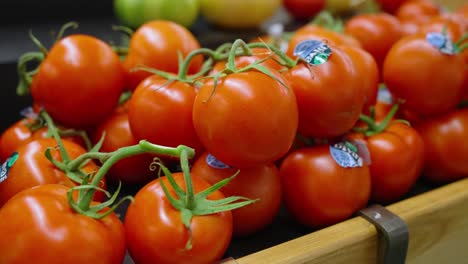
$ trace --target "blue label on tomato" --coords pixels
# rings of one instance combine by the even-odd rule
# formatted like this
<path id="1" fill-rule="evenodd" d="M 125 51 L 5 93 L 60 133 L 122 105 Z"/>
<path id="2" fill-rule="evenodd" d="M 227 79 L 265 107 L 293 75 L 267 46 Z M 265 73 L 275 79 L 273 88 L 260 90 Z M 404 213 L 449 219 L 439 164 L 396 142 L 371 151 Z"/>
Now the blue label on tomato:
<path id="1" fill-rule="evenodd" d="M 0 183 L 7 179 L 9 170 L 11 168 L 18 158 L 19 154 L 16 152 L 15 152 L 2 164 L 1 168 L 0 177 Z"/>
<path id="2" fill-rule="evenodd" d="M 456 47 L 451 39 L 446 34 L 435 32 L 431 32 L 426 35 L 426 40 L 434 47 L 438 49 L 441 53 L 449 55 L 452 55 L 457 53 L 457 51 Z"/>
<path id="3" fill-rule="evenodd" d="M 208 165 L 214 168 L 219 169 L 226 169 L 231 168 L 230 166 L 217 159 L 217 158 L 210 154 L 208 154 L 206 158 L 206 161 Z"/>
<path id="4" fill-rule="evenodd" d="M 345 168 L 362 167 L 363 165 L 363 159 L 358 155 L 357 150 L 351 149 L 348 142 L 341 142 L 329 146 L 331 155 L 338 165 Z"/>
<path id="5" fill-rule="evenodd" d="M 306 40 L 299 43 L 295 48 L 293 54 L 301 58 L 309 64 L 314 65 L 319 65 L 325 63 L 328 59 L 332 52 L 330 48 L 322 41 L 318 40 L 310 39 L 311 40 Z"/>

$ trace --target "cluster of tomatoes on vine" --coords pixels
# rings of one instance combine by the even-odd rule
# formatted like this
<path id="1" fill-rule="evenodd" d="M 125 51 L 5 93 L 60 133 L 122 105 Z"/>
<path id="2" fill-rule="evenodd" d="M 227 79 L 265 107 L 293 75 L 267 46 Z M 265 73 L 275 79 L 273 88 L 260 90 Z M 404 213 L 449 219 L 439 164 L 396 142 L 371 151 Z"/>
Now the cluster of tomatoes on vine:
<path id="1" fill-rule="evenodd" d="M 345 220 L 371 202 L 388 204 L 404 197 L 421 177 L 437 183 L 446 183 L 468 176 L 466 157 L 468 147 L 461 143 L 468 134 L 468 111 L 463 107 L 466 97 L 468 80 L 466 32 L 468 25 L 467 5 L 449 14 L 427 0 L 403 1 L 394 13 L 359 14 L 342 23 L 325 14 L 319 15 L 313 22 L 284 35 L 263 36 L 247 42 L 240 39 L 213 49 L 202 47 L 192 32 L 173 22 L 159 20 L 146 23 L 130 33 L 128 47 L 114 47 L 100 39 L 84 34 L 64 35 L 64 30 L 77 25 L 71 22 L 63 27 L 49 51 L 31 34 L 40 51 L 27 53 L 18 60 L 19 77 L 18 94 L 32 96 L 33 104 L 22 119 L 4 131 L 0 138 L 0 157 L 3 163 L 0 179 L 0 253 L 6 263 L 21 262 L 34 257 L 40 263 L 55 262 L 58 255 L 61 263 L 121 263 L 127 251 L 136 263 L 211 263 L 223 257 L 232 237 L 250 236 L 271 224 L 283 202 L 291 216 L 306 227 L 321 228 Z M 136 194 L 117 201 L 121 184 L 143 184 Z M 120 219 L 113 210 L 126 200 L 131 200 L 126 214 Z M 117 193 L 112 194 L 107 191 L 108 181 L 118 183 Z M 167 165 L 179 164 L 178 171 Z M 31 61 L 39 66 L 30 70 Z"/>

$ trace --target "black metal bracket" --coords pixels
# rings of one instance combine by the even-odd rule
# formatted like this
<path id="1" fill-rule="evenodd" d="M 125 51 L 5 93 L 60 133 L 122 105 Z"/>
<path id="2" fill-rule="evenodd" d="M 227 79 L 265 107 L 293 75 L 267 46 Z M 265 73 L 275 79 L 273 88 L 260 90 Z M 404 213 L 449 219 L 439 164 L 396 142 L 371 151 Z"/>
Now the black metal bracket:
<path id="1" fill-rule="evenodd" d="M 358 214 L 374 225 L 377 229 L 379 233 L 378 264 L 404 264 L 406 259 L 409 242 L 409 233 L 407 225 L 400 217 L 394 214 L 381 205 L 372 205 L 359 211 Z"/>

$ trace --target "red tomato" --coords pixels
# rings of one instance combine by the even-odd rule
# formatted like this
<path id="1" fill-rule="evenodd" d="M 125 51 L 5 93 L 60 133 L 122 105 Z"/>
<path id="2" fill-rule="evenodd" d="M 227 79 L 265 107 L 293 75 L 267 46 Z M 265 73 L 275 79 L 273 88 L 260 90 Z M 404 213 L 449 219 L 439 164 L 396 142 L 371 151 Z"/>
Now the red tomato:
<path id="1" fill-rule="evenodd" d="M 360 115 L 363 109 L 367 93 L 363 85 L 363 78 L 361 70 L 366 68 L 363 66 L 359 66 L 355 58 L 356 53 L 348 54 L 343 48 L 329 44 L 332 53 L 329 58 L 325 63 L 318 65 L 308 65 L 304 62 L 292 68 L 284 74 L 296 96 L 299 112 L 299 123 L 298 132 L 302 135 L 308 137 L 329 138 L 339 136 L 345 133 L 354 126 Z M 364 60 L 361 56 L 358 60 Z"/>
<path id="2" fill-rule="evenodd" d="M 297 129 L 298 117 L 296 99 L 292 90 L 266 74 L 254 70 L 246 72 L 230 74 L 219 79 L 215 89 L 213 80 L 209 80 L 202 85 L 195 99 L 193 111 L 193 121 L 196 132 L 207 151 L 225 163 L 238 168 L 245 168 L 275 161 L 284 155 L 290 148 L 294 140 Z M 286 85 L 286 80 L 279 75 L 274 75 Z"/>
<path id="3" fill-rule="evenodd" d="M 52 138 L 40 138 L 32 141 L 21 146 L 17 149 L 18 154 L 18 158 L 8 172 L 6 179 L 0 183 L 0 207 L 4 204 L 17 193 L 25 189 L 40 185 L 51 183 L 56 184 L 60 184 L 70 187 L 72 187 L 82 183 L 76 183 L 66 176 L 65 172 L 59 169 L 48 160 L 44 154 L 47 148 L 52 148 L 52 156 L 55 160 L 62 161 L 61 156 L 58 150 L 56 141 Z M 76 143 L 63 139 L 64 147 L 71 159 L 75 158 L 82 154 L 86 153 L 85 149 Z M 97 171 L 98 167 L 94 162 L 90 161 L 82 169 L 84 172 L 89 173 Z M 95 200 L 102 201 L 105 196 L 103 192 L 96 192 Z M 106 182 L 103 180 L 100 187 L 106 189 Z"/>
<path id="4" fill-rule="evenodd" d="M 464 90 L 464 85 L 467 77 L 466 72 L 466 65 L 463 58 L 460 54 L 448 55 L 443 53 L 426 40 L 426 35 L 422 34 L 416 34 L 416 35 L 404 37 L 393 46 L 389 52 L 384 62 L 383 71 L 383 79 L 393 96 L 397 99 L 403 99 L 405 108 L 412 111 L 416 114 L 430 116 L 444 113 L 453 110 L 461 100 Z"/>
<path id="5" fill-rule="evenodd" d="M 468 144 L 465 143 L 468 136 L 468 108 L 463 109 L 457 110 L 435 118 L 428 119 L 416 126 L 424 141 L 425 149 L 424 178 L 437 183 L 445 183 L 457 180 L 461 178 L 468 177 L 468 162 L 465 161 L 468 154 Z"/>
<path id="6" fill-rule="evenodd" d="M 300 43 L 305 40 L 312 39 L 323 40 L 329 44 L 336 45 L 347 45 L 357 47 L 363 47 L 358 40 L 351 36 L 324 28 L 316 25 L 310 24 L 306 25 L 301 27 L 294 32 L 289 41 L 288 45 L 288 49 L 286 54 L 292 58 L 295 58 L 294 54 L 294 50 L 296 46 Z"/>
<path id="7" fill-rule="evenodd" d="M 199 42 L 188 29 L 174 22 L 165 20 L 154 20 L 141 25 L 131 36 L 127 55 L 124 62 L 124 66 L 128 73 L 127 85 L 129 89 L 134 90 L 142 80 L 151 75 L 151 73 L 143 71 L 132 71 L 133 67 L 144 66 L 157 69 L 168 72 L 177 73 L 179 69 L 178 56 L 179 51 L 183 57 L 187 56 L 192 51 L 200 48 Z M 189 65 L 188 74 L 197 73 L 201 68 L 203 62 L 203 58 L 201 55 L 194 58 Z"/>
<path id="8" fill-rule="evenodd" d="M 33 132 L 27 127 L 28 119 L 21 119 L 16 122 L 4 130 L 0 136 L 0 160 L 4 161 L 21 145 L 31 141 Z"/>
<path id="9" fill-rule="evenodd" d="M 99 123 L 112 113 L 117 104 L 124 87 L 125 73 L 119 58 L 110 45 L 92 36 L 86 35 L 71 35 L 56 42 L 47 55 L 44 61 L 40 64 L 38 72 L 34 77 L 33 85 L 31 85 L 31 93 L 34 101 L 45 109 L 56 122 L 69 127 L 78 128 L 91 127 Z"/>
<path id="10" fill-rule="evenodd" d="M 382 132 L 366 137 L 361 134 L 356 134 L 348 135 L 347 138 L 360 142 L 368 148 L 371 162 L 369 166 L 370 170 L 372 186 L 371 189 L 371 200 L 378 203 L 387 204 L 396 201 L 408 193 L 422 173 L 424 161 L 424 143 L 421 136 L 414 128 L 402 123 L 392 123 Z"/>
<path id="11" fill-rule="evenodd" d="M 380 69 L 388 51 L 393 45 L 397 41 L 402 37 L 401 25 L 398 19 L 389 14 L 383 13 L 377 13 L 373 14 L 364 14 L 356 15 L 346 22 L 344 30 L 345 33 L 354 37 L 359 40 L 363 48 L 371 54 L 375 59 Z"/>
<path id="12" fill-rule="evenodd" d="M 294 18 L 303 20 L 312 18 L 313 16 L 317 14 L 323 9 L 324 9 L 326 1 L 324 0 L 283 0 L 283 5 L 290 15 L 291 14 Z"/>
<path id="13" fill-rule="evenodd" d="M 128 108 L 128 120 L 130 127 L 132 133 L 137 140 L 145 139 L 153 143 L 166 146 L 175 147 L 181 144 L 200 150 L 202 147 L 195 130 L 192 119 L 192 111 L 196 94 L 195 88 L 187 83 L 179 81 L 170 81 L 157 75 L 153 75 L 141 82 L 134 92 L 130 100 Z"/>
<path id="14" fill-rule="evenodd" d="M 247 206 L 236 209 L 232 211 L 233 219 L 233 235 L 237 237 L 250 235 L 261 230 L 270 224 L 279 211 L 282 199 L 279 171 L 273 163 L 269 163 L 246 169 L 241 169 L 238 175 L 228 184 L 219 190 L 227 196 L 241 196 L 253 199 L 259 199 L 258 201 Z M 238 171 L 238 169 L 226 166 L 218 161 L 211 155 L 205 152 L 194 163 L 191 169 L 191 175 L 194 177 L 201 177 L 209 183 L 214 184 L 232 176 Z"/>
<path id="15" fill-rule="evenodd" d="M 364 164 L 360 167 L 348 168 L 341 167 L 334 159 L 330 153 L 330 145 L 319 145 L 314 147 L 300 149 L 287 156 L 280 167 L 280 173 L 283 189 L 284 201 L 289 211 L 293 216 L 297 220 L 304 225 L 316 228 L 320 228 L 340 222 L 350 217 L 357 211 L 365 207 L 369 199 L 371 188 L 371 183 L 370 172 L 368 166 Z"/>
<path id="16" fill-rule="evenodd" d="M 181 220 L 181 213 L 170 204 L 160 184 L 162 180 L 171 194 L 176 196 L 166 176 L 152 181 L 139 190 L 127 210 L 124 223 L 128 249 L 131 256 L 134 261 L 141 264 L 150 263 L 213 263 L 223 256 L 232 237 L 232 213 L 228 211 L 202 216 L 194 216 L 191 221 L 192 249 L 185 249 L 186 243 L 189 237 L 189 232 Z M 210 186 L 207 182 L 198 177 L 192 177 L 194 193 L 198 193 Z M 175 180 L 184 190 L 185 186 L 182 173 L 173 173 Z M 217 191 L 207 197 L 211 200 L 218 200 L 225 197 L 221 192 Z"/>
<path id="17" fill-rule="evenodd" d="M 5 204 L 0 210 L 0 251 L 2 263 L 30 263 L 34 258 L 34 263 L 43 264 L 52 264 L 67 263 L 71 264 L 94 263 L 111 264 L 122 263 L 126 252 L 124 227 L 116 214 L 112 213 L 102 219 L 98 220 L 76 213 L 69 205 L 67 198 L 68 187 L 56 184 L 47 184 L 20 192 Z"/>
<path id="18" fill-rule="evenodd" d="M 401 21 L 412 21 L 419 24 L 422 24 L 430 20 L 431 18 L 441 14 L 441 8 L 433 2 L 429 0 L 412 0 L 404 3 L 396 10 L 395 14 L 397 18 Z"/>
<path id="19" fill-rule="evenodd" d="M 378 3 L 382 9 L 383 10 L 386 12 L 390 13 L 394 13 L 400 6 L 406 2 L 408 2 L 408 0 L 377 0 Z"/>
<path id="20" fill-rule="evenodd" d="M 105 152 L 111 152 L 123 147 L 139 144 L 131 132 L 128 119 L 128 114 L 125 112 L 116 112 L 101 124 L 98 127 L 94 132 L 93 139 L 94 142 L 98 142 L 104 131 L 105 133 L 105 137 L 100 151 Z M 155 173 L 148 168 L 153 159 L 152 155 L 146 154 L 141 154 L 120 160 L 111 167 L 105 177 L 113 182 L 120 181 L 124 183 L 146 183 L 154 179 Z"/>

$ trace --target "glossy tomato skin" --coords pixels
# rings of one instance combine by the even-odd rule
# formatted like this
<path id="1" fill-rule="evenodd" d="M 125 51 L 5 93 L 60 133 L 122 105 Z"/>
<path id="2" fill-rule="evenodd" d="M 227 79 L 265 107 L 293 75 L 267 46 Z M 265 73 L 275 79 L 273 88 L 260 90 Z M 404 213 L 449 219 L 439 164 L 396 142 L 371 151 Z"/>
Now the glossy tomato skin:
<path id="1" fill-rule="evenodd" d="M 346 34 L 333 31 L 317 25 L 312 24 L 308 24 L 301 27 L 294 32 L 290 39 L 288 43 L 288 48 L 286 54 L 292 58 L 295 58 L 294 54 L 294 50 L 296 46 L 300 43 L 305 40 L 312 39 L 316 39 L 321 41 L 325 41 L 327 44 L 336 45 L 334 46 L 347 45 L 357 47 L 362 47 L 361 43 L 355 38 Z"/>
<path id="2" fill-rule="evenodd" d="M 358 119 L 363 109 L 366 96 L 366 92 L 363 86 L 362 78 L 359 74 L 358 70 L 363 68 L 357 68 L 356 63 L 351 56 L 342 48 L 329 44 L 332 53 L 327 62 L 319 65 L 308 65 L 301 63 L 284 73 L 285 78 L 289 81 L 290 85 L 296 96 L 299 110 L 299 123 L 298 132 L 302 135 L 307 137 L 330 138 L 339 136 L 351 129 Z"/>
<path id="3" fill-rule="evenodd" d="M 189 235 L 188 231 L 181 221 L 180 211 L 176 210 L 168 201 L 162 189 L 159 181 L 162 180 L 173 196 L 176 196 L 166 177 L 152 181 L 139 190 L 127 210 L 124 223 L 128 248 L 131 257 L 137 263 L 213 263 L 221 258 L 225 252 L 232 236 L 232 215 L 230 211 L 203 216 L 194 216 L 191 223 L 192 237 L 192 248 L 186 251 L 185 246 Z M 195 194 L 210 186 L 207 182 L 197 177 L 192 177 Z M 185 188 L 182 172 L 173 174 L 176 181 L 181 187 Z M 222 192 L 216 191 L 207 198 L 215 200 L 224 198 Z"/>
<path id="4" fill-rule="evenodd" d="M 280 173 L 283 189 L 284 201 L 288 210 L 297 221 L 306 226 L 317 228 L 328 226 L 344 220 L 353 215 L 352 214 L 366 206 L 369 200 L 371 189 L 371 180 L 369 167 L 365 164 L 361 167 L 349 168 L 343 168 L 333 159 L 330 153 L 329 146 L 325 144 L 297 150 L 288 155 L 280 166 Z"/>
<path id="5" fill-rule="evenodd" d="M 260 72 L 252 71 L 239 73 L 231 74 L 219 79 L 215 91 L 213 80 L 207 81 L 200 89 L 195 99 L 193 111 L 193 120 L 195 129 L 205 149 L 226 164 L 239 168 L 245 168 L 275 161 L 284 155 L 292 145 L 297 131 L 298 119 L 298 112 L 295 95 L 284 78 L 276 74 L 277 79 L 281 80 L 286 87 L 276 80 Z"/>
<path id="6" fill-rule="evenodd" d="M 440 183 L 448 183 L 463 178 L 468 177 L 468 164 L 465 159 L 468 155 L 468 147 L 466 143 L 466 139 L 468 135 L 468 108 L 463 108 L 435 118 L 427 119 L 416 126 L 416 128 L 423 138 L 425 146 L 425 161 L 423 177 L 431 182 Z"/>
<path id="7" fill-rule="evenodd" d="M 172 147 L 176 147 L 181 144 L 200 150 L 202 147 L 195 130 L 192 119 L 193 106 L 196 94 L 195 87 L 187 83 L 176 81 L 168 82 L 168 80 L 157 75 L 153 75 L 143 80 L 133 93 L 128 106 L 128 120 L 130 127 L 132 133 L 137 140 L 145 139 L 153 143 Z"/>
<path id="8" fill-rule="evenodd" d="M 120 112 L 116 112 L 98 126 L 93 135 L 93 141 L 97 143 L 105 131 L 105 137 L 100 151 L 105 152 L 110 152 L 115 151 L 122 147 L 132 146 L 138 144 L 138 140 L 136 140 L 131 131 L 128 119 L 128 114 L 126 111 Z M 122 181 L 120 182 L 130 184 L 141 183 L 146 183 L 152 180 L 156 175 L 156 173 L 150 170 L 149 166 L 153 159 L 152 155 L 146 154 L 141 154 L 120 160 L 111 167 L 106 175 L 106 179 L 115 182 Z"/>
<path id="9" fill-rule="evenodd" d="M 32 140 L 32 134 L 31 130 L 27 126 L 27 119 L 20 119 L 14 123 L 4 130 L 0 136 L 0 160 L 5 161 L 19 146 Z"/>
<path id="10" fill-rule="evenodd" d="M 247 206 L 236 209 L 232 211 L 233 219 L 233 235 L 236 237 L 244 237 L 260 231 L 271 223 L 279 211 L 282 199 L 281 190 L 281 183 L 278 168 L 273 163 L 269 163 L 250 168 L 239 170 L 239 173 L 229 184 L 219 190 L 227 196 L 241 196 L 253 199 L 259 199 L 258 201 Z M 208 153 L 204 152 L 194 163 L 191 169 L 191 174 L 195 177 L 200 177 L 212 184 L 233 176 L 238 170 L 237 168 L 217 166 L 207 162 Z"/>
<path id="11" fill-rule="evenodd" d="M 70 207 L 67 200 L 68 187 L 57 184 L 47 184 L 28 189 L 17 194 L 0 209 L 0 240 L 2 263 L 30 263 L 33 258 L 34 263 L 43 264 L 49 263 L 53 264 L 66 263 L 74 264 L 83 263 L 105 263 L 109 264 L 122 263 L 125 255 L 125 237 L 123 225 L 116 215 L 112 213 L 101 220 L 97 220 L 75 213 Z"/>
<path id="12" fill-rule="evenodd" d="M 324 0 L 283 0 L 283 5 L 288 12 L 296 19 L 303 20 L 309 19 L 311 18 L 318 13 L 323 9 L 324 9 L 326 1 Z"/>
<path id="13" fill-rule="evenodd" d="M 92 127 L 105 119 L 114 109 L 117 105 L 125 84 L 125 73 L 120 60 L 118 56 L 108 44 L 101 40 L 89 35 L 76 34 L 61 39 L 52 47 L 45 59 L 40 65 L 38 73 L 34 77 L 31 93 L 35 102 L 46 110 L 56 122 L 69 127 L 78 128 Z"/>
<path id="14" fill-rule="evenodd" d="M 70 187 L 78 185 L 68 178 L 65 173 L 57 168 L 48 160 L 44 154 L 47 148 L 53 148 L 57 146 L 55 139 L 49 138 L 40 138 L 32 141 L 23 145 L 17 149 L 19 157 L 10 169 L 8 173 L 7 179 L 0 183 L 0 206 L 4 205 L 7 201 L 17 193 L 25 189 L 44 184 L 60 184 Z M 75 158 L 82 154 L 86 153 L 85 149 L 76 143 L 63 139 L 64 146 L 71 159 Z M 98 166 L 92 161 L 82 168 L 84 172 L 90 173 L 98 170 Z M 52 149 L 52 157 L 57 160 L 61 160 L 58 149 Z M 94 200 L 101 201 L 105 198 L 104 193 L 98 191 Z M 105 189 L 107 185 L 103 179 L 100 186 Z"/>
<path id="15" fill-rule="evenodd" d="M 128 53 L 124 61 L 124 66 L 127 72 L 127 88 L 131 90 L 135 89 L 141 81 L 152 74 L 143 70 L 133 71 L 132 69 L 138 66 L 143 66 L 177 74 L 179 68 L 178 59 L 178 51 L 184 58 L 192 51 L 200 48 L 200 44 L 193 34 L 188 29 L 181 25 L 171 21 L 165 20 L 154 20 L 145 23 L 138 28 L 131 37 L 128 49 Z M 191 62 L 188 69 L 188 73 L 195 73 L 199 71 L 203 62 L 203 56 L 197 56 Z"/>
<path id="16" fill-rule="evenodd" d="M 399 8 L 395 11 L 395 15 L 400 21 L 405 22 L 411 21 L 419 25 L 423 24 L 428 21 L 433 17 L 437 16 L 441 14 L 441 8 L 432 1 L 430 0 L 412 0 L 408 1 L 399 6 Z"/>
<path id="17" fill-rule="evenodd" d="M 405 124 L 397 122 L 393 123 L 382 132 L 365 138 L 362 134 L 356 135 L 349 135 L 348 138 L 362 142 L 368 148 L 371 162 L 369 166 L 370 170 L 372 186 L 371 190 L 371 200 L 376 203 L 387 204 L 397 201 L 411 189 L 422 174 L 424 162 L 424 143 L 422 138 L 416 129 Z"/>
<path id="18" fill-rule="evenodd" d="M 405 108 L 410 110 L 417 114 L 425 116 L 429 116 L 441 114 L 453 110 L 462 98 L 467 77 L 466 72 L 466 65 L 463 58 L 460 54 L 448 55 L 442 53 L 428 42 L 424 34 L 416 34 L 416 35 L 404 37 L 393 46 L 389 52 L 384 62 L 383 71 L 383 80 L 392 94 L 397 99 L 403 99 Z"/>
<path id="19" fill-rule="evenodd" d="M 397 41 L 402 37 L 401 25 L 398 19 L 390 14 L 382 13 L 378 13 L 374 14 L 364 14 L 356 15 L 346 22 L 344 30 L 345 33 L 354 37 L 359 40 L 363 48 L 370 53 L 374 57 L 380 68 L 388 51 L 393 45 Z"/>

